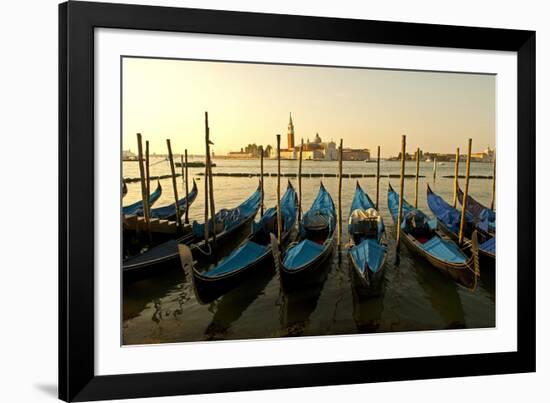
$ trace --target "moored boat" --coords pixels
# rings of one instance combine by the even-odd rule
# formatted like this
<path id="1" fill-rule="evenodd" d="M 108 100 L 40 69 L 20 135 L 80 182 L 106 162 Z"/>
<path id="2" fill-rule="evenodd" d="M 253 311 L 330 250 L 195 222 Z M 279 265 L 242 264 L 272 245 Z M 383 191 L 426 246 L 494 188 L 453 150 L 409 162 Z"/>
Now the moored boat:
<path id="1" fill-rule="evenodd" d="M 196 294 L 201 303 L 207 303 L 217 298 L 243 281 L 255 272 L 262 271 L 268 271 L 274 268 L 270 246 L 270 233 L 277 233 L 277 208 L 268 208 L 258 222 L 254 222 L 252 232 L 242 244 L 228 256 L 213 267 L 203 272 L 199 271 L 192 262 L 192 253 L 188 246 L 180 244 L 179 249 L 181 262 L 186 274 L 191 274 L 193 279 Z M 282 219 L 282 238 L 283 244 L 290 237 L 295 225 L 298 206 L 296 192 L 289 181 L 287 189 L 280 202 Z"/>
<path id="2" fill-rule="evenodd" d="M 348 252 L 351 263 L 355 273 L 361 284 L 365 289 L 377 289 L 381 284 L 387 253 L 387 246 L 385 243 L 385 227 L 382 219 L 373 202 L 357 182 L 354 197 L 351 205 L 349 217 L 348 228 L 350 239 L 350 246 Z"/>
<path id="3" fill-rule="evenodd" d="M 447 236 L 429 223 L 428 217 L 420 210 L 415 208 L 403 199 L 402 223 L 401 228 L 395 229 L 400 231 L 400 239 L 408 248 L 414 254 L 425 259 L 430 265 L 447 275 L 459 284 L 472 289 L 476 288 L 479 277 L 479 269 L 477 261 L 477 232 L 473 233 L 472 252 L 468 257 L 469 251 L 462 250 Z M 399 196 L 389 184 L 388 191 L 388 205 L 393 221 L 397 223 L 399 204 Z"/>
<path id="4" fill-rule="evenodd" d="M 143 253 L 125 260 L 123 264 L 123 275 L 124 281 L 131 281 L 136 279 L 153 275 L 164 270 L 178 268 L 179 255 L 178 250 L 178 243 L 189 245 L 195 259 L 209 258 L 212 252 L 208 248 L 212 239 L 212 231 L 209 232 L 208 246 L 204 239 L 204 224 L 193 222 L 191 232 L 176 239 L 169 240 L 154 247 Z M 225 243 L 229 243 L 236 240 L 245 231 L 249 233 L 252 222 L 260 206 L 261 198 L 261 191 L 259 185 L 251 196 L 237 207 L 230 209 L 222 209 L 215 214 L 216 239 L 216 245 L 221 246 Z M 212 218 L 208 223 L 210 229 L 212 229 Z"/>
<path id="5" fill-rule="evenodd" d="M 122 211 L 124 215 L 143 215 L 143 202 L 144 201 L 140 200 L 136 202 L 127 206 L 122 206 Z M 149 196 L 149 206 L 152 206 L 160 197 L 162 193 L 162 188 L 159 181 L 157 181 L 157 188 Z"/>
<path id="6" fill-rule="evenodd" d="M 150 213 L 150 217 L 153 218 L 163 219 L 173 221 L 176 219 L 177 212 L 175 203 L 171 203 L 171 204 L 157 208 L 151 209 Z M 193 180 L 193 186 L 191 190 L 187 196 L 182 198 L 178 200 L 178 204 L 181 215 L 184 215 L 186 211 L 196 199 L 198 193 L 198 189 L 195 180 Z M 139 214 L 143 216 L 143 211 Z"/>
<path id="7" fill-rule="evenodd" d="M 297 241 L 290 244 L 282 256 L 280 252 L 280 245 L 272 233 L 272 250 L 282 283 L 287 286 L 309 281 L 317 276 L 321 264 L 329 257 L 333 247 L 333 240 L 336 223 L 336 211 L 332 198 L 321 182 L 319 191 L 309 211 L 305 213 L 299 225 L 299 237 Z"/>
<path id="8" fill-rule="evenodd" d="M 430 209 L 437 219 L 438 227 L 454 241 L 458 243 L 461 215 L 461 211 L 453 207 L 441 197 L 434 193 L 428 183 L 427 188 L 427 201 Z M 491 234 L 481 227 L 478 219 L 467 210 L 465 216 L 466 224 L 465 222 L 464 233 L 465 237 L 471 239 L 474 231 L 477 231 L 479 243 L 479 251 L 482 267 L 495 268 L 495 244 L 494 234 Z"/>
<path id="9" fill-rule="evenodd" d="M 482 228 L 486 231 L 492 233 L 496 232 L 496 212 L 485 206 L 479 202 L 469 195 L 468 194 L 467 201 L 466 211 L 473 215 L 479 222 L 478 226 Z M 464 206 L 464 193 L 458 185 L 457 190 L 457 196 L 460 203 Z"/>

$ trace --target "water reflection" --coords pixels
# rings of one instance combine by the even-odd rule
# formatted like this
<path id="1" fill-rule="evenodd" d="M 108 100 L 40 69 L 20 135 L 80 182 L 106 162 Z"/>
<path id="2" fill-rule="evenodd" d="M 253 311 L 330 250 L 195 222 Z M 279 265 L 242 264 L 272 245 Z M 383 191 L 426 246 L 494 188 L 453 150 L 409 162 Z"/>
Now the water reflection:
<path id="1" fill-rule="evenodd" d="M 274 276 L 275 272 L 274 267 L 266 267 L 265 269 L 259 270 L 246 280 L 246 282 L 230 291 L 219 299 L 211 303 L 208 310 L 214 313 L 210 323 L 205 330 L 205 336 L 206 340 L 224 339 L 231 328 L 231 325 L 239 319 L 247 308 L 263 293 L 266 286 Z"/>
<path id="2" fill-rule="evenodd" d="M 281 287 L 280 300 L 280 318 L 281 328 L 284 334 L 288 336 L 301 336 L 307 330 L 310 316 L 315 310 L 329 271 L 331 267 L 331 255 L 326 261 L 316 268 L 317 272 L 314 276 L 310 277 L 308 282 L 292 287 Z"/>

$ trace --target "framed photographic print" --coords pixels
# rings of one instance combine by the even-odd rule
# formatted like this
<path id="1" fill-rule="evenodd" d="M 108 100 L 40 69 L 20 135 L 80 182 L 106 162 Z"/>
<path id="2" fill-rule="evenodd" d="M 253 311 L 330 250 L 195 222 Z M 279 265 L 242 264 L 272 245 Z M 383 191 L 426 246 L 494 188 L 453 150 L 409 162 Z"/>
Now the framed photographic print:
<path id="1" fill-rule="evenodd" d="M 535 32 L 527 31 L 83 2 L 60 4 L 60 138 L 59 398 L 78 401 L 525 372 L 535 371 Z"/>

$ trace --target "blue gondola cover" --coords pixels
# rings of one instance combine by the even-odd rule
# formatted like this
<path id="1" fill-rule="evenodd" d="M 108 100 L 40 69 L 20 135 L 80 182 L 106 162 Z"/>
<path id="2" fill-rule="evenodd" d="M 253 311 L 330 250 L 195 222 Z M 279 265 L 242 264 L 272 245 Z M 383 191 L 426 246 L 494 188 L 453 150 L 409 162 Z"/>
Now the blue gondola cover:
<path id="1" fill-rule="evenodd" d="M 176 208 L 174 203 L 164 206 L 152 209 L 150 214 L 152 218 L 165 219 L 169 219 L 176 216 Z M 193 187 L 191 191 L 188 195 L 188 197 L 185 197 L 178 200 L 178 204 L 180 208 L 180 212 L 182 215 L 186 211 L 188 206 L 197 198 L 198 190 L 195 181 L 193 181 Z"/>
<path id="2" fill-rule="evenodd" d="M 329 243 L 321 244 L 317 243 L 305 238 L 307 233 L 304 223 L 311 218 L 315 219 L 317 216 L 321 216 L 328 221 L 328 233 L 333 235 L 336 219 L 336 213 L 333 201 L 330 195 L 321 183 L 319 191 L 310 209 L 304 215 L 300 224 L 300 234 L 303 239 L 297 244 L 290 247 L 286 253 L 283 260 L 283 266 L 289 270 L 296 270 L 313 261 L 322 254 L 325 249 L 329 247 Z M 326 241 L 332 241 L 332 235 Z"/>
<path id="3" fill-rule="evenodd" d="M 216 267 L 202 274 L 205 277 L 214 278 L 228 274 L 228 273 L 237 272 L 250 265 L 256 261 L 270 253 L 270 244 L 261 245 L 249 239 L 226 258 Z M 297 202 L 296 193 L 293 187 L 289 184 L 286 191 L 281 200 L 281 212 L 284 225 L 285 231 L 290 229 L 295 225 L 297 210 Z M 264 224 L 273 219 L 276 215 L 276 208 L 269 208 L 264 214 L 259 221 L 254 223 L 253 233 L 265 230 Z"/>
<path id="4" fill-rule="evenodd" d="M 143 215 L 143 201 L 141 200 L 130 205 L 122 207 L 123 215 Z M 157 187 L 154 192 L 150 194 L 149 199 L 149 206 L 152 206 L 160 197 L 162 192 L 162 188 L 159 181 L 157 183 Z"/>

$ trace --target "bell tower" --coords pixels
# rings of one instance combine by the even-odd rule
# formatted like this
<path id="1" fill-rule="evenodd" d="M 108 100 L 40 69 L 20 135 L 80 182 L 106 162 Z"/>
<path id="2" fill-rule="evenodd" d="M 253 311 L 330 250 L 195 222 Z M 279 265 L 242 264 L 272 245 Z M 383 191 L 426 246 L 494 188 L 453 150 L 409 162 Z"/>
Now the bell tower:
<path id="1" fill-rule="evenodd" d="M 288 127 L 288 133 L 287 138 L 288 146 L 288 150 L 293 150 L 295 145 L 294 138 L 294 128 L 291 114 L 290 112 L 290 117 Z"/>

